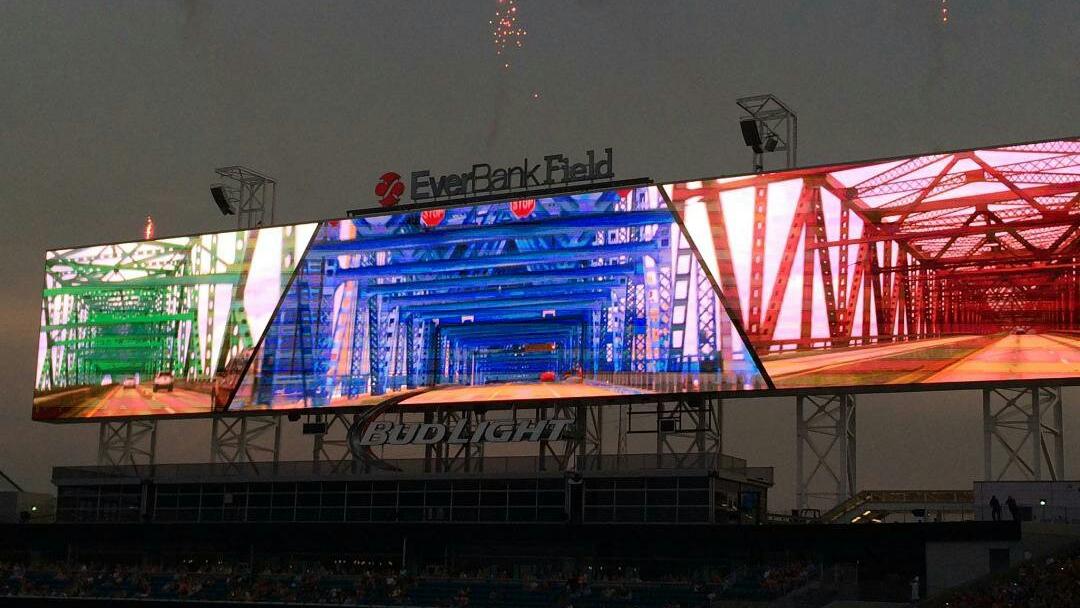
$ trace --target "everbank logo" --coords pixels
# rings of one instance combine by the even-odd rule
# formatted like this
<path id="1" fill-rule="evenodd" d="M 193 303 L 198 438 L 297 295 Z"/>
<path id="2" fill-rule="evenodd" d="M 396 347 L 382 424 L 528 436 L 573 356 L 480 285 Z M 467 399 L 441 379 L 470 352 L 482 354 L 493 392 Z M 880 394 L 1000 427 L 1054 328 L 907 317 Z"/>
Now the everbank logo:
<path id="1" fill-rule="evenodd" d="M 601 155 L 591 148 L 576 159 L 563 154 L 544 155 L 542 163 L 530 163 L 526 157 L 520 165 L 494 168 L 488 163 L 473 164 L 469 171 L 433 176 L 430 170 L 412 171 L 409 184 L 402 181 L 401 175 L 392 171 L 382 174 L 375 186 L 375 193 L 381 206 L 390 207 L 397 205 L 408 189 L 412 202 L 449 201 L 481 196 L 491 197 L 503 194 L 526 193 L 533 189 L 547 189 L 585 183 L 597 185 L 614 181 L 613 149 L 604 148 Z"/>
<path id="2" fill-rule="evenodd" d="M 379 198 L 379 204 L 384 207 L 391 207 L 398 203 L 405 190 L 405 186 L 401 179 L 400 175 L 391 171 L 383 174 L 375 187 L 375 193 Z"/>

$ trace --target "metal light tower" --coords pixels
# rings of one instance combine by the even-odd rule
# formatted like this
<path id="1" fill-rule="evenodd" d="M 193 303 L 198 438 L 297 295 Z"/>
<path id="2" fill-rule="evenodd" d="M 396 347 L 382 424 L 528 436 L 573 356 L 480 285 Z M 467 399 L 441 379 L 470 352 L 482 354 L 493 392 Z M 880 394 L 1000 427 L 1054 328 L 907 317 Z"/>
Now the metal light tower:
<path id="1" fill-rule="evenodd" d="M 212 416 L 211 449 L 211 462 L 234 467 L 246 466 L 255 460 L 253 455 L 261 454 L 268 455 L 275 464 L 279 456 L 281 431 L 280 416 L 251 416 L 227 419 L 219 414 Z M 218 175 L 230 181 L 230 185 L 214 184 L 210 190 L 214 201 L 224 215 L 237 215 L 237 230 L 249 230 L 273 223 L 276 197 L 276 180 L 255 170 L 241 166 L 230 166 L 214 169 Z M 234 302 L 241 302 L 242 296 L 234 295 Z"/>
<path id="2" fill-rule="evenodd" d="M 793 110 L 771 93 L 740 98 L 735 101 L 746 113 L 740 120 L 746 145 L 753 149 L 754 172 L 760 172 L 764 169 L 763 158 L 765 153 L 786 152 L 785 168 L 793 168 L 797 162 L 796 152 L 797 144 L 797 117 Z"/>
<path id="3" fill-rule="evenodd" d="M 211 187 L 211 192 L 224 215 L 237 215 L 237 229 L 247 229 L 261 226 L 265 223 L 273 224 L 276 194 L 276 180 L 255 170 L 241 166 L 229 166 L 215 169 L 216 174 L 231 181 L 230 185 L 219 184 Z M 226 201 L 218 200 L 222 195 Z"/>

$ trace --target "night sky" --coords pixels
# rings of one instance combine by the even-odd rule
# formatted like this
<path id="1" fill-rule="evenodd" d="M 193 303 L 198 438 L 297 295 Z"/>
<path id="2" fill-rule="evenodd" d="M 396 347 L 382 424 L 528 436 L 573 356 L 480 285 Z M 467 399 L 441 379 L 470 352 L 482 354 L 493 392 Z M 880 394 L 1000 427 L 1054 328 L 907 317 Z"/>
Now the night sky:
<path id="1" fill-rule="evenodd" d="M 50 466 L 95 462 L 98 424 L 34 424 L 30 418 L 44 250 L 65 245 L 138 239 L 147 213 L 153 215 L 160 236 L 230 228 L 207 196 L 215 167 L 243 163 L 278 178 L 278 223 L 340 216 L 348 208 L 372 205 L 376 177 L 387 170 L 463 171 L 474 162 L 508 165 L 545 154 L 614 147 L 616 176 L 667 180 L 746 172 L 752 162 L 738 132 L 736 97 L 772 91 L 799 112 L 799 164 L 813 164 L 1080 135 L 1080 2 L 1072 1 L 949 0 L 949 23 L 941 23 L 939 0 L 756 2 L 564 1 L 518 0 L 518 25 L 529 33 L 497 56 L 491 27 L 497 1 L 365 2 L 84 2 L 0 1 L 0 252 L 0 372 L 6 392 L 0 411 L 0 468 L 29 490 L 50 490 Z M 859 396 L 859 489 L 904 488 L 964 489 L 982 473 L 981 392 Z M 725 451 L 778 470 L 772 510 L 791 506 L 794 481 L 794 398 L 727 401 Z M 209 454 L 209 421 L 186 421 L 161 425 L 158 462 L 207 460 Z M 310 444 L 293 424 L 287 428 L 287 458 L 310 458 Z M 1066 392 L 1066 431 L 1080 434 L 1079 389 Z M 1080 451 L 1073 440 L 1065 445 L 1070 477 L 1080 472 Z"/>

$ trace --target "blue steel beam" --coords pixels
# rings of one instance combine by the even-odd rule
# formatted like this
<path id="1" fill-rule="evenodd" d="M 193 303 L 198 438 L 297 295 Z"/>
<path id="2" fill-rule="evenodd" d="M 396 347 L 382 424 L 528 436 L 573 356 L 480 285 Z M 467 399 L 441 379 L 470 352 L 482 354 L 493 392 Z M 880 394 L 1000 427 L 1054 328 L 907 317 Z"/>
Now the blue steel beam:
<path id="1" fill-rule="evenodd" d="M 638 272 L 636 264 L 628 263 L 567 269 L 529 271 L 517 273 L 493 274 L 421 281 L 411 281 L 403 283 L 367 284 L 363 285 L 363 293 L 367 295 L 399 295 L 423 291 L 462 287 L 463 283 L 473 287 L 489 287 L 521 284 L 528 285 L 555 283 L 562 283 L 570 280 L 609 277 L 620 277 Z"/>
<path id="2" fill-rule="evenodd" d="M 567 338 L 575 336 L 576 332 L 570 331 L 569 328 L 557 331 L 549 327 L 548 331 L 524 331 L 508 335 L 495 335 L 445 334 L 457 343 L 476 346 L 480 345 L 508 350 L 514 350 L 514 344 L 558 342 Z"/>
<path id="3" fill-rule="evenodd" d="M 452 338 L 455 344 L 474 350 L 482 349 L 513 353 L 526 352 L 519 348 L 515 348 L 499 342 L 497 337 L 492 336 L 485 339 L 467 339 L 463 337 Z M 565 333 L 567 334 L 534 334 L 511 337 L 514 341 L 521 344 L 528 343 L 550 343 L 561 344 L 565 349 L 567 344 L 576 338 L 576 334 Z M 557 349 L 546 350 L 542 352 L 555 352 Z"/>
<path id="4" fill-rule="evenodd" d="M 309 251 L 320 255 L 331 254 L 336 255 L 347 254 L 357 250 L 371 251 L 462 244 L 494 240 L 507 240 L 553 236 L 589 231 L 594 232 L 608 229 L 638 227 L 661 224 L 670 224 L 674 222 L 671 212 L 665 209 L 644 211 L 584 214 L 542 220 L 520 221 L 482 226 L 468 225 L 457 227 L 448 226 L 411 234 L 370 237 L 361 236 L 350 240 L 313 243 Z"/>
<path id="5" fill-rule="evenodd" d="M 449 306 L 443 305 L 421 306 L 414 307 L 408 311 L 410 314 L 423 316 L 428 315 L 455 316 L 472 314 L 473 310 L 486 310 L 508 308 L 533 308 L 538 310 L 556 309 L 563 305 L 577 305 L 581 307 L 592 305 L 607 299 L 603 296 L 597 296 L 589 299 L 570 297 L 542 297 L 505 301 L 496 300 L 472 303 L 465 305 Z"/>
<path id="6" fill-rule="evenodd" d="M 582 318 L 559 317 L 537 321 L 532 320 L 516 321 L 508 321 L 496 323 L 479 324 L 471 323 L 448 323 L 439 325 L 439 330 L 443 332 L 457 330 L 480 333 L 487 332 L 494 333 L 510 331 L 519 328 L 527 328 L 534 327 L 541 323 L 553 327 L 571 327 L 576 326 L 582 322 Z"/>
<path id="7" fill-rule="evenodd" d="M 480 326 L 469 324 L 452 326 L 444 329 L 441 333 L 446 337 L 466 343 L 485 343 L 492 341 L 501 346 L 506 346 L 515 342 L 533 340 L 544 342 L 552 340 L 548 336 L 572 335 L 581 329 L 581 323 L 547 323 L 539 320 L 530 324 L 514 324 L 521 327 L 508 328 L 505 324 L 484 324 Z"/>
<path id="8" fill-rule="evenodd" d="M 416 306 L 440 304 L 455 304 L 461 309 L 467 309 L 475 302 L 494 300 L 510 301 L 525 298 L 534 298 L 545 292 L 560 296 L 579 295 L 595 295 L 601 298 L 610 293 L 612 289 L 622 287 L 623 283 L 618 279 L 591 283 L 553 286 L 547 289 L 535 288 L 493 289 L 425 295 L 389 300 L 391 306 L 399 306 L 405 308 L 404 312 L 408 313 L 410 307 Z"/>
<path id="9" fill-rule="evenodd" d="M 462 312 L 460 309 L 449 313 L 444 310 L 433 313 L 418 314 L 414 313 L 417 319 L 428 320 L 438 319 L 458 323 L 461 317 L 472 317 L 474 324 L 492 323 L 519 320 L 540 320 L 540 312 L 535 309 L 512 309 L 487 310 L 485 309 Z M 560 318 L 575 317 L 588 313 L 599 304 L 591 302 L 582 302 L 577 305 L 564 305 L 558 309 L 557 313 Z"/>
<path id="10" fill-rule="evenodd" d="M 459 338 L 453 339 L 453 343 L 458 346 L 470 350 L 485 350 L 519 354 L 527 352 L 519 348 L 514 348 L 498 342 L 496 337 L 490 337 L 486 340 L 478 340 Z M 553 343 L 559 345 L 564 349 L 569 347 L 568 345 L 575 341 L 577 334 L 541 334 L 513 338 L 520 343 L 532 342 L 537 343 Z M 550 353 L 556 352 L 559 348 L 554 349 L 546 349 L 540 352 Z"/>
<path id="11" fill-rule="evenodd" d="M 508 324 L 484 324 L 480 326 L 458 325 L 441 332 L 442 336 L 458 345 L 475 349 L 480 348 L 517 353 L 526 352 L 521 347 L 526 344 L 534 344 L 563 343 L 576 339 L 582 331 L 582 323 L 570 321 L 571 322 L 552 323 L 538 320 L 530 324 L 515 323 L 513 328 L 507 327 Z M 496 331 L 495 326 L 501 326 Z"/>
<path id="12" fill-rule="evenodd" d="M 581 247 L 486 256 L 468 259 L 428 261 L 344 269 L 338 269 L 337 274 L 338 281 L 350 278 L 370 278 L 424 274 L 438 274 L 450 272 L 495 268 L 501 268 L 537 264 L 554 264 L 628 256 L 635 257 L 657 252 L 660 246 L 658 242 L 641 242 Z"/>
<path id="13" fill-rule="evenodd" d="M 370 385 L 369 390 L 371 394 L 376 395 L 382 394 L 384 389 L 386 362 L 383 355 L 383 326 L 381 322 L 382 316 L 380 308 L 380 298 L 371 296 L 368 300 L 368 324 Z"/>

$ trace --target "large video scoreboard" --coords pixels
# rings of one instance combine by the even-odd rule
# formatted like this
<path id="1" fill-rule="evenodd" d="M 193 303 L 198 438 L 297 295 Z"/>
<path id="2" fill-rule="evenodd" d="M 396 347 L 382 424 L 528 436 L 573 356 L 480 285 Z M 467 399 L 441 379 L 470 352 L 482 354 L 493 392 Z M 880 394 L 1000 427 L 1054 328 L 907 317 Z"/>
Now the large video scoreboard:
<path id="1" fill-rule="evenodd" d="M 1041 380 L 1070 383 L 1080 376 L 1080 138 L 539 198 L 397 212 L 276 227 L 47 251 L 33 417 L 52 421 L 373 406 L 390 402 L 405 407 L 466 403 L 522 403 L 558 399 L 628 401 L 658 394 L 697 392 L 750 396 L 801 390 L 893 390 Z"/>

